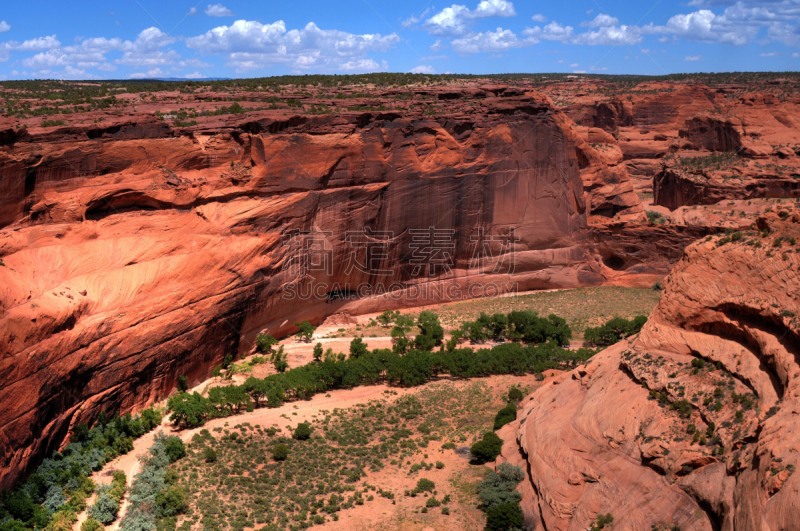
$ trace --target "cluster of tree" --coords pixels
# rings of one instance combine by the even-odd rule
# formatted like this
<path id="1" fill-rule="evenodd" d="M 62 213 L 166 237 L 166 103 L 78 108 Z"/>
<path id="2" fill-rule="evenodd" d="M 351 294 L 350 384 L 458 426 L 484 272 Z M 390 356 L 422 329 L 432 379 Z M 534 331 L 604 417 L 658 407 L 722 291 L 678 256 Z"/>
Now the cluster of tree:
<path id="1" fill-rule="evenodd" d="M 619 341 L 639 332 L 647 320 L 647 316 L 641 315 L 630 320 L 620 317 L 615 317 L 598 327 L 590 327 L 585 330 L 584 335 L 584 341 L 590 344 L 601 346 L 611 345 Z"/>
<path id="2" fill-rule="evenodd" d="M 528 344 L 538 344 L 553 341 L 561 345 L 567 344 L 572 336 L 572 331 L 564 318 L 551 314 L 546 317 L 539 317 L 536 312 L 524 310 L 522 311 L 513 311 L 507 314 L 497 313 L 490 315 L 482 313 L 476 321 L 468 322 L 463 324 L 460 332 L 461 336 L 473 342 L 481 342 L 487 340 L 497 341 L 502 340 L 521 341 Z"/>
<path id="3" fill-rule="evenodd" d="M 154 443 L 145 455 L 140 458 L 140 472 L 135 476 L 130 489 L 130 505 L 120 524 L 121 531 L 131 531 L 154 530 L 158 528 L 174 528 L 176 516 L 183 513 L 189 508 L 189 498 L 185 490 L 178 485 L 178 474 L 168 466 L 186 455 L 185 448 L 181 440 L 177 437 L 165 435 L 160 431 L 156 436 Z"/>
<path id="4" fill-rule="evenodd" d="M 0 494 L 0 531 L 18 531 L 47 528 L 52 531 L 71 529 L 79 513 L 86 509 L 86 501 L 95 490 L 95 486 L 88 476 L 119 455 L 127 453 L 133 448 L 133 440 L 150 431 L 160 424 L 162 416 L 157 410 L 147 409 L 134 417 L 129 414 L 110 418 L 104 413 L 100 414 L 91 428 L 86 424 L 77 424 L 70 435 L 70 441 L 61 451 L 57 451 L 43 461 L 27 479 L 13 489 Z M 96 511 L 106 508 L 106 495 L 113 499 L 118 493 L 121 498 L 118 480 L 102 497 L 103 501 Z"/>
<path id="5" fill-rule="evenodd" d="M 330 349 L 319 361 L 262 378 L 249 377 L 243 384 L 211 388 L 208 398 L 196 393 L 178 393 L 169 399 L 168 405 L 172 413 L 171 420 L 181 426 L 199 426 L 208 419 L 227 416 L 245 410 L 262 407 L 276 407 L 291 399 L 307 399 L 315 394 L 337 389 L 382 383 L 403 386 L 418 386 L 444 373 L 457 378 L 469 378 L 499 374 L 531 374 L 554 368 L 572 366 L 589 358 L 594 352 L 585 348 L 575 351 L 564 349 L 554 342 L 526 346 L 518 343 L 507 343 L 475 351 L 470 348 L 432 351 L 413 348 L 402 353 L 396 349 L 376 349 L 369 352 L 354 340 L 349 358 L 334 354 Z M 426 326 L 421 333 L 425 344 L 436 343 L 438 328 Z"/>
<path id="6" fill-rule="evenodd" d="M 86 522 L 82 525 L 82 531 L 100 528 L 95 523 L 104 525 L 108 525 L 116 518 L 119 508 L 121 500 L 125 493 L 127 488 L 127 478 L 124 472 L 120 471 L 115 471 L 111 485 L 102 485 L 97 490 L 98 494 L 94 504 L 88 510 L 89 517 Z"/>
<path id="7" fill-rule="evenodd" d="M 481 503 L 481 507 L 487 514 L 487 520 L 486 529 L 493 531 L 508 531 L 516 529 L 522 529 L 524 524 L 523 515 L 520 504 L 522 497 L 520 493 L 515 490 L 517 486 L 524 478 L 524 473 L 520 467 L 505 463 L 501 463 L 495 472 L 491 472 L 478 486 L 478 492 Z"/>

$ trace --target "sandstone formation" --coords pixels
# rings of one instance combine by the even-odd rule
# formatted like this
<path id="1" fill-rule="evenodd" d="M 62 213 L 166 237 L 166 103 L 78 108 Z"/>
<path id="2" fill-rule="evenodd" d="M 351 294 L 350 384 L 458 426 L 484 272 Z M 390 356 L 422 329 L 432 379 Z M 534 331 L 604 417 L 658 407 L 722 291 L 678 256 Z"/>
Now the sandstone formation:
<path id="1" fill-rule="evenodd" d="M 796 240 L 800 239 L 800 213 L 790 205 L 759 219 L 756 232 L 704 239 L 690 246 L 668 277 L 663 297 L 639 335 L 598 353 L 590 362 L 540 389 L 524 401 L 518 421 L 504 428 L 503 459 L 522 465 L 528 475 L 521 487 L 526 518 L 533 529 L 585 530 L 601 513 L 614 515 L 614 530 L 679 529 L 686 530 L 791 530 L 800 528 L 800 475 L 795 473 L 800 464 L 800 302 L 800 257 Z"/>
<path id="2" fill-rule="evenodd" d="M 257 332 L 288 333 L 303 319 L 318 323 L 332 313 L 358 313 L 464 297 L 493 295 L 513 284 L 520 290 L 600 284 L 616 274 L 595 253 L 585 205 L 582 177 L 593 182 L 590 198 L 602 194 L 611 212 L 643 216 L 621 168 L 612 169 L 572 130 L 571 122 L 542 96 L 515 88 L 491 86 L 457 91 L 453 105 L 447 89 L 429 92 L 445 110 L 435 115 L 404 109 L 313 115 L 265 111 L 204 117 L 198 125 L 175 129 L 156 117 L 115 116 L 98 123 L 72 123 L 56 129 L 5 129 L 0 157 L 0 226 L 0 404 L 0 486 L 8 486 L 30 463 L 59 445 L 73 424 L 93 419 L 102 411 L 131 411 L 168 395 L 180 374 L 195 382 L 207 377 L 225 355 L 250 350 Z M 392 290 L 394 297 L 382 297 L 357 289 L 362 285 Z M 602 181 L 609 174 L 616 180 L 609 189 Z"/>

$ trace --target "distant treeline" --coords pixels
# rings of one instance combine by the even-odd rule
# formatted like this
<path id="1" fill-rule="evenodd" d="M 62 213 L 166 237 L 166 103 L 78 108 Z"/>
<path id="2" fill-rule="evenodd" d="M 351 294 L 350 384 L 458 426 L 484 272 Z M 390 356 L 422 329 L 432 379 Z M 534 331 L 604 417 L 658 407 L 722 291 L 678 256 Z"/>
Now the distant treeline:
<path id="1" fill-rule="evenodd" d="M 477 80 L 484 79 L 500 82 L 524 81 L 534 84 L 541 84 L 569 80 L 578 77 L 589 80 L 599 80 L 625 87 L 645 82 L 663 81 L 704 83 L 710 85 L 737 83 L 762 87 L 766 83 L 782 80 L 800 83 L 800 71 L 784 72 L 679 73 L 659 76 L 555 73 L 516 73 L 477 75 L 471 74 L 439 74 L 383 73 L 340 75 L 291 75 L 255 78 L 200 80 L 195 81 L 185 80 L 167 81 L 154 79 L 138 80 L 80 81 L 50 80 L 25 80 L 0 82 L 2 89 L 21 90 L 40 98 L 74 100 L 76 94 L 101 97 L 122 91 L 133 93 L 144 92 L 170 91 L 193 92 L 202 88 L 220 91 L 253 91 L 274 90 L 284 86 L 331 88 L 364 85 L 374 85 L 378 87 L 405 86 L 415 84 L 440 84 L 460 80 Z"/>

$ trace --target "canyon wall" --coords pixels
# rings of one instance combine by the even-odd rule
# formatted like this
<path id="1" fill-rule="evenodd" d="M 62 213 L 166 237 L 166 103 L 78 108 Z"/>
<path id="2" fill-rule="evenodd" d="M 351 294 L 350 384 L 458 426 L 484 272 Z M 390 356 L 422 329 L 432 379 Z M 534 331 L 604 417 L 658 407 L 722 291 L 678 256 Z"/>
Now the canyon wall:
<path id="1" fill-rule="evenodd" d="M 101 125 L 72 125 L 49 133 L 6 128 L 0 153 L 0 353 L 0 476 L 6 488 L 41 456 L 57 447 L 75 423 L 93 420 L 101 411 L 131 411 L 162 398 L 173 390 L 178 375 L 187 375 L 192 383 L 203 380 L 225 355 L 251 351 L 255 335 L 264 329 L 276 335 L 291 332 L 297 320 L 319 321 L 338 311 L 363 312 L 438 302 L 424 296 L 427 291 L 444 299 L 491 295 L 512 285 L 519 290 L 600 284 L 612 272 L 595 253 L 587 218 L 581 171 L 605 171 L 571 129 L 570 121 L 539 94 L 518 92 L 481 98 L 478 106 L 436 116 L 391 112 L 355 112 L 336 115 L 283 117 L 267 112 L 227 116 L 194 128 L 172 129 L 157 119 L 129 117 Z M 620 181 L 621 208 L 632 215 L 642 212 L 630 188 Z M 374 294 L 376 286 L 392 292 L 391 298 Z"/>
<path id="2" fill-rule="evenodd" d="M 800 477 L 795 473 L 800 464 L 800 310 L 797 295 L 800 290 L 800 259 L 795 245 L 800 235 L 800 212 L 791 204 L 758 220 L 757 229 L 740 238 L 720 237 L 702 240 L 688 247 L 684 256 L 667 278 L 663 297 L 639 335 L 612 346 L 572 372 L 561 375 L 526 398 L 517 421 L 501 430 L 505 441 L 502 459 L 522 466 L 528 476 L 520 487 L 527 521 L 533 529 L 584 530 L 601 514 L 612 513 L 616 530 L 662 529 L 703 530 L 800 530 Z"/>

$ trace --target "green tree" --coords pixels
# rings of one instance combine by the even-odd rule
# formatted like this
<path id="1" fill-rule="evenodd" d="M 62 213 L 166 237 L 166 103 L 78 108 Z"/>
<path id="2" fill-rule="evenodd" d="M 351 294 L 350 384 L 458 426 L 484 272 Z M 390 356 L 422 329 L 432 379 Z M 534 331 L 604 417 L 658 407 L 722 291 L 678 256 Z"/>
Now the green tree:
<path id="1" fill-rule="evenodd" d="M 117 501 L 113 499 L 107 491 L 102 491 L 97 497 L 96 501 L 89 509 L 89 515 L 102 524 L 109 524 L 115 519 L 119 508 Z"/>
<path id="2" fill-rule="evenodd" d="M 179 375 L 177 379 L 178 386 L 178 390 L 181 392 L 185 392 L 189 389 L 188 378 L 184 375 Z"/>
<path id="3" fill-rule="evenodd" d="M 165 449 L 171 464 L 186 456 L 186 452 L 185 445 L 179 437 L 175 436 L 168 436 L 164 442 Z"/>
<path id="4" fill-rule="evenodd" d="M 275 338 L 269 334 L 259 333 L 256 338 L 256 345 L 258 350 L 264 353 L 272 353 L 272 347 L 278 343 L 279 341 Z"/>
<path id="5" fill-rule="evenodd" d="M 522 529 L 524 525 L 524 517 L 519 503 L 508 503 L 495 506 L 487 510 L 487 518 L 486 529 L 490 531 L 509 531 Z"/>
<path id="6" fill-rule="evenodd" d="M 322 360 L 323 354 L 323 348 L 322 344 L 319 342 L 314 346 L 313 353 L 313 357 L 315 361 L 319 362 Z"/>
<path id="7" fill-rule="evenodd" d="M 217 458 L 217 454 L 215 450 L 211 447 L 206 447 L 203 449 L 202 456 L 203 460 L 207 463 L 212 463 L 216 462 Z"/>
<path id="8" fill-rule="evenodd" d="M 100 522 L 90 516 L 88 519 L 84 521 L 81 525 L 81 531 L 101 531 L 105 528 Z"/>
<path id="9" fill-rule="evenodd" d="M 279 443 L 272 447 L 272 456 L 274 460 L 278 461 L 282 461 L 287 458 L 289 453 L 289 449 L 287 445 L 283 443 Z"/>
<path id="10" fill-rule="evenodd" d="M 476 442 L 469 448 L 474 461 L 480 464 L 492 461 L 494 461 L 501 452 L 502 446 L 502 439 L 492 431 L 484 433 L 482 440 Z"/>
<path id="11" fill-rule="evenodd" d="M 497 430 L 516 419 L 517 411 L 516 403 L 510 400 L 507 405 L 498 412 L 495 417 L 494 422 L 493 429 Z"/>
<path id="12" fill-rule="evenodd" d="M 207 400 L 198 393 L 195 392 L 191 394 L 187 393 L 180 393 L 172 396 L 168 401 L 168 409 L 173 412 L 170 418 L 176 425 L 182 425 L 186 427 L 195 427 L 201 425 L 211 410 L 210 405 Z"/>
<path id="13" fill-rule="evenodd" d="M 295 323 L 295 326 L 299 329 L 298 333 L 298 337 L 306 342 L 310 342 L 312 338 L 313 334 L 316 329 L 317 328 L 310 324 L 307 320 L 303 320 L 303 321 L 299 323 Z"/>
<path id="14" fill-rule="evenodd" d="M 308 423 L 303 422 L 298 424 L 295 429 L 293 433 L 293 438 L 297 440 L 308 440 L 311 435 L 313 430 Z"/>
<path id="15" fill-rule="evenodd" d="M 361 337 L 355 337 L 350 344 L 350 358 L 355 359 L 359 358 L 365 355 L 368 351 L 368 347 L 366 343 L 364 343 Z"/>

